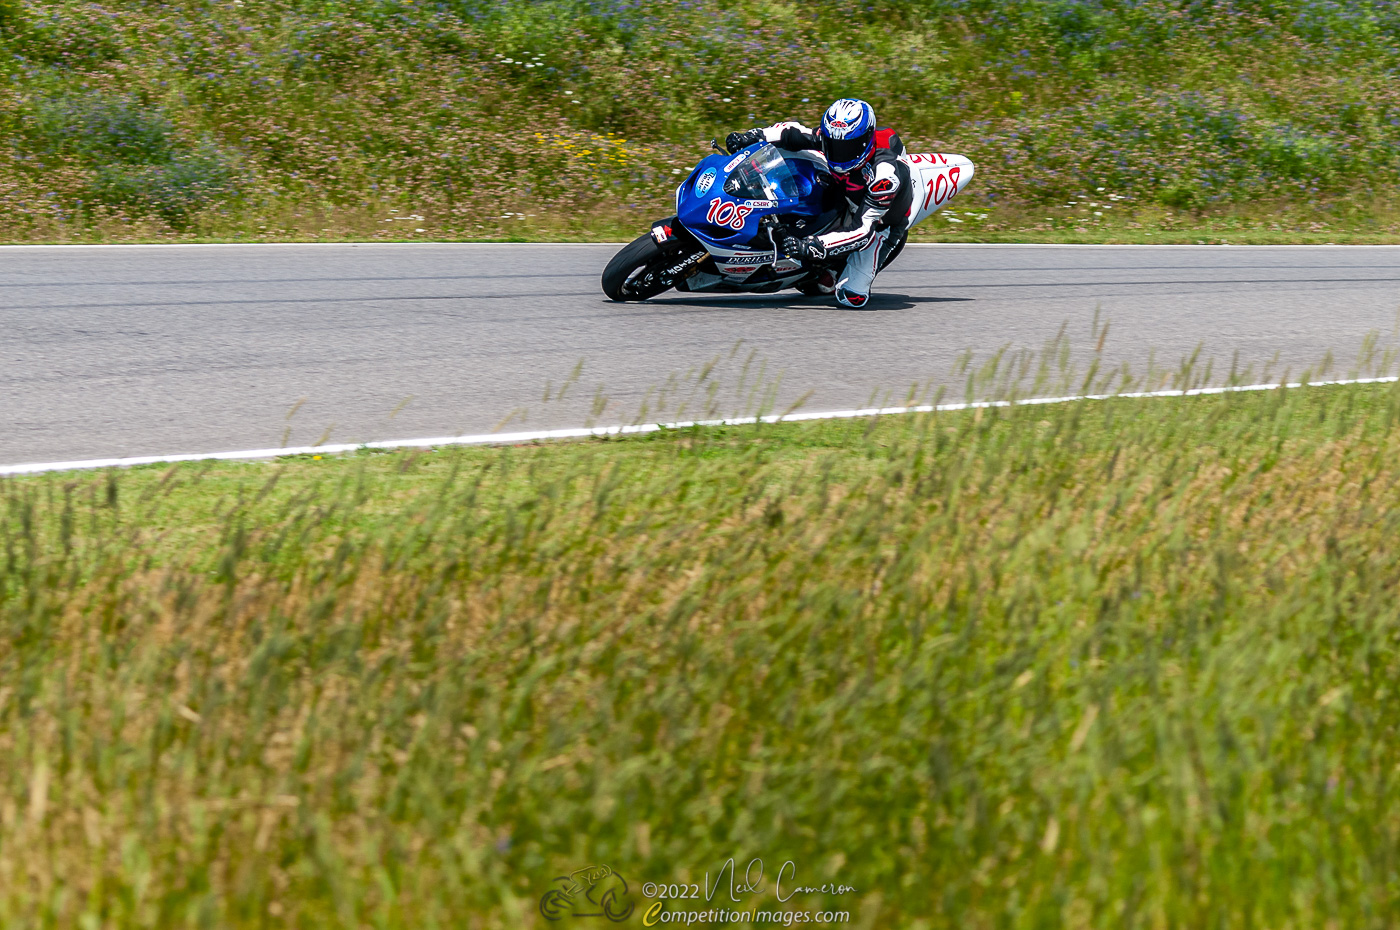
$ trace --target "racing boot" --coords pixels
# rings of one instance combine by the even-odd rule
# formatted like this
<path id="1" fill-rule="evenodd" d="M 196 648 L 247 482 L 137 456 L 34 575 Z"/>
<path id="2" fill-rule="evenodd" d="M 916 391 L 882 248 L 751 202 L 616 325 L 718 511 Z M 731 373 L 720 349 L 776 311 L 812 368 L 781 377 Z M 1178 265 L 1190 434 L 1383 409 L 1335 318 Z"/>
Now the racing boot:
<path id="1" fill-rule="evenodd" d="M 807 296 L 830 296 L 835 292 L 836 280 L 834 272 L 829 268 L 822 270 L 816 279 L 803 282 L 797 286 L 798 291 Z"/>

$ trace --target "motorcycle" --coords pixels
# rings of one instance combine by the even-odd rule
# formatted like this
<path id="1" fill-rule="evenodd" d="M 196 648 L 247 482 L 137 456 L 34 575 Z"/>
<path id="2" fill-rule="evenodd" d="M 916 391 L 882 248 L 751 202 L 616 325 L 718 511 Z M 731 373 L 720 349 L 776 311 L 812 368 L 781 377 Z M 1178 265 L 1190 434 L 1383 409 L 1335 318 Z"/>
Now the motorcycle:
<path id="1" fill-rule="evenodd" d="M 649 231 L 624 247 L 608 264 L 602 276 L 603 293 L 613 301 L 644 301 L 673 288 L 683 292 L 770 293 L 791 287 L 808 294 L 817 294 L 816 281 L 828 264 L 808 262 L 783 254 L 780 244 L 788 232 L 798 237 L 821 234 L 835 227 L 846 211 L 844 190 L 830 173 L 824 156 L 818 151 L 787 151 L 762 141 L 731 155 L 721 149 L 702 160 L 676 190 L 676 215 L 654 223 Z M 976 171 L 972 161 L 958 154 L 903 154 L 899 157 L 909 168 L 915 195 L 909 212 L 910 229 L 944 207 L 965 189 Z M 880 271 L 896 258 L 905 243 L 901 237 L 881 258 Z"/>

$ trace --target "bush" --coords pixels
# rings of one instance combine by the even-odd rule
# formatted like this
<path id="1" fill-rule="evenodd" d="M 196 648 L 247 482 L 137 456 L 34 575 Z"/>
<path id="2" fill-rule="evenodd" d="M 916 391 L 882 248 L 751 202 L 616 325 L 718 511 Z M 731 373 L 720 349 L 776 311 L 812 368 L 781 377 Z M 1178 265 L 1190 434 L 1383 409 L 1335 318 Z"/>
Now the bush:
<path id="1" fill-rule="evenodd" d="M 99 166 L 91 191 L 99 201 L 114 206 L 135 208 L 135 212 L 154 212 L 175 226 L 188 222 L 190 215 L 212 202 L 234 191 L 236 172 L 217 149 L 207 146 L 193 152 L 180 154 L 163 164 L 132 165 L 117 163 Z"/>
<path id="2" fill-rule="evenodd" d="M 238 175 L 235 160 L 208 140 L 192 144 L 181 137 L 172 121 L 160 110 L 142 105 L 134 97 L 64 95 L 39 101 L 35 108 L 35 136 L 50 152 L 75 158 L 91 169 L 93 178 L 86 191 L 89 200 L 141 214 L 152 213 L 177 226 L 186 224 L 194 212 L 235 191 Z"/>
<path id="3" fill-rule="evenodd" d="M 107 97 L 99 95 L 64 95 L 40 100 L 35 108 L 37 129 L 52 150 L 78 153 L 96 162 L 111 161 L 128 164 L 157 164 L 167 162 L 175 155 L 174 124 L 160 111 L 143 106 L 132 97 Z"/>

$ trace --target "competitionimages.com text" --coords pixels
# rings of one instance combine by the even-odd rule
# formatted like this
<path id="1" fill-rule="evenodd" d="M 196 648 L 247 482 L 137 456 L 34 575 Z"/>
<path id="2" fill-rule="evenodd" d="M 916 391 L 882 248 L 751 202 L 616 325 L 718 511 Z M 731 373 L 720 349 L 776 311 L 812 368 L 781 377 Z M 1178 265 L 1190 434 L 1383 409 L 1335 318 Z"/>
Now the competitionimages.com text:
<path id="1" fill-rule="evenodd" d="M 643 913 L 643 926 L 673 925 L 690 926 L 698 924 L 724 925 L 731 924 L 751 924 L 760 926 L 787 927 L 803 925 L 820 925 L 850 923 L 849 911 L 765 910 L 735 910 L 716 908 L 698 911 L 667 911 L 663 902 L 657 901 Z"/>

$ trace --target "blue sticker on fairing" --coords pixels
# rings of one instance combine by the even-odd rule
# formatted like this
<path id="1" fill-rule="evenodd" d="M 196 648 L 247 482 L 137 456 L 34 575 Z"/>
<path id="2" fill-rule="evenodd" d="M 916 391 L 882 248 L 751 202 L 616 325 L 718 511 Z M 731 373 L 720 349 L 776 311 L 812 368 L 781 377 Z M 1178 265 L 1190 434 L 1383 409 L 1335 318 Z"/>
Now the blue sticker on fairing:
<path id="1" fill-rule="evenodd" d="M 695 190 L 698 195 L 703 195 L 711 188 L 715 181 L 718 173 L 712 168 L 702 173 L 697 179 L 695 183 Z"/>

